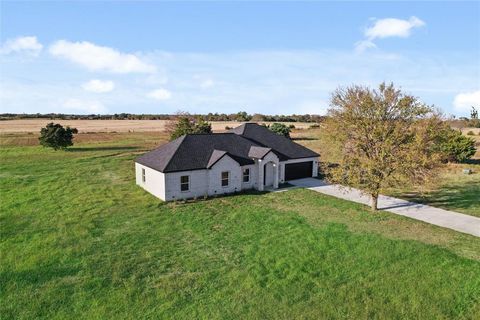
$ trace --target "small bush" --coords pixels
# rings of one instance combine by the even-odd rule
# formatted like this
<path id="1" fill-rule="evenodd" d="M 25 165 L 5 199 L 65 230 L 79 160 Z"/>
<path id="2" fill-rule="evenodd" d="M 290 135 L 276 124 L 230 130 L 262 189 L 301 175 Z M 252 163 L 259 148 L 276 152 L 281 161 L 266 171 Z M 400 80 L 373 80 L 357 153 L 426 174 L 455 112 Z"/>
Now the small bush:
<path id="1" fill-rule="evenodd" d="M 467 132 L 467 135 L 472 136 L 476 134 L 471 130 Z"/>
<path id="2" fill-rule="evenodd" d="M 233 129 L 229 126 L 225 126 L 225 130 L 230 130 Z"/>
<path id="3" fill-rule="evenodd" d="M 290 129 L 295 129 L 295 125 L 291 124 L 289 126 Z"/>
<path id="4" fill-rule="evenodd" d="M 308 127 L 311 129 L 319 128 L 320 126 L 320 125 L 316 123 L 311 125 Z"/>

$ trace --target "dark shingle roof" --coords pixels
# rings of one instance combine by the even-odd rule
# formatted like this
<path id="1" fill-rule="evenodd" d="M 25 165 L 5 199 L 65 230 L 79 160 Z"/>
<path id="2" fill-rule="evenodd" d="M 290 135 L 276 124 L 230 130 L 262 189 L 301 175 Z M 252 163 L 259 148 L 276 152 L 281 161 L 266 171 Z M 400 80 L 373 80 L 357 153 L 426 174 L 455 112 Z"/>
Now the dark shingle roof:
<path id="1" fill-rule="evenodd" d="M 261 159 L 269 152 L 273 149 L 269 148 L 261 147 L 256 146 L 252 146 L 249 151 L 248 155 L 250 158 L 254 158 Z"/>
<path id="2" fill-rule="evenodd" d="M 193 134 L 183 136 L 145 154 L 136 159 L 137 162 L 153 169 L 163 172 L 169 172 L 193 170 L 209 168 L 226 154 L 242 165 L 254 164 L 253 158 L 263 158 L 270 150 L 279 156 L 280 160 L 292 159 L 319 156 L 314 152 L 297 144 L 289 139 L 278 135 L 263 127 L 253 123 L 246 123 L 226 133 L 202 134 Z"/>
<path id="3" fill-rule="evenodd" d="M 265 127 L 254 123 L 245 123 L 240 126 L 230 130 L 230 131 L 240 135 L 262 146 L 270 148 L 279 156 L 280 160 L 294 159 L 299 158 L 316 157 L 320 155 L 311 150 L 292 141 L 292 140 L 280 135 L 276 134 Z"/>
<path id="4" fill-rule="evenodd" d="M 248 152 L 255 143 L 233 133 L 216 133 L 214 134 L 193 134 L 184 136 L 141 156 L 136 159 L 137 162 L 151 168 L 164 172 L 170 172 L 192 170 L 208 168 L 209 163 L 211 158 L 223 157 L 222 151 L 226 153 L 241 165 L 253 164 L 255 162 L 248 157 Z M 165 160 L 169 157 L 169 161 Z"/>
<path id="5" fill-rule="evenodd" d="M 138 157 L 135 162 L 137 162 L 151 168 L 159 171 L 164 172 L 167 166 L 171 160 L 174 156 L 178 148 L 183 141 L 187 136 L 182 136 L 158 148 L 144 154 Z"/>
<path id="6" fill-rule="evenodd" d="M 229 154 L 225 151 L 221 150 L 216 150 L 215 148 L 212 153 L 208 162 L 207 167 L 208 168 L 212 167 L 215 163 L 221 159 L 224 155 Z"/>

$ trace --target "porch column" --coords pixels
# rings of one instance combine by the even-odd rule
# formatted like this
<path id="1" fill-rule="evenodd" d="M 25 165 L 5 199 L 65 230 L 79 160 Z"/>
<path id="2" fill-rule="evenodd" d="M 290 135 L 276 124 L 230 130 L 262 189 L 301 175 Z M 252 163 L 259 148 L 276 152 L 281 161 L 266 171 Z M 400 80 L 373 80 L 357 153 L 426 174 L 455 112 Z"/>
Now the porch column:
<path id="1" fill-rule="evenodd" d="M 274 171 L 274 177 L 273 188 L 276 189 L 278 188 L 279 184 L 279 164 L 277 163 L 273 163 Z"/>
<path id="2" fill-rule="evenodd" d="M 259 191 L 263 191 L 264 189 L 264 164 L 263 164 L 261 159 L 259 159 L 257 163 L 258 165 L 258 189 Z"/>

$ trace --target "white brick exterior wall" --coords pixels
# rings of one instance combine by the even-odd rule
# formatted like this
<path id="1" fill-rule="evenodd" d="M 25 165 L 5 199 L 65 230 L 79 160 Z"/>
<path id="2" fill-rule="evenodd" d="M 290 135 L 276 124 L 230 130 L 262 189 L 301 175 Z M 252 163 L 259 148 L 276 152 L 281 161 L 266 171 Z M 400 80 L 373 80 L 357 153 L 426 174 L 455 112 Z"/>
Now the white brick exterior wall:
<path id="1" fill-rule="evenodd" d="M 209 182 L 208 191 L 209 195 L 223 194 L 237 192 L 242 190 L 242 171 L 240 165 L 234 160 L 228 156 L 223 156 L 209 171 L 209 177 L 208 178 Z M 229 185 L 225 187 L 221 185 L 221 173 L 225 171 L 229 172 Z"/>
<path id="2" fill-rule="evenodd" d="M 203 197 L 207 193 L 208 183 L 208 170 L 194 170 L 192 171 L 186 171 L 167 173 L 165 174 L 166 180 L 166 197 L 165 195 L 167 201 L 178 199 L 184 199 L 197 197 Z M 181 191 L 181 186 L 180 182 L 181 176 L 189 176 L 189 191 Z"/>
<path id="3" fill-rule="evenodd" d="M 164 173 L 154 170 L 137 163 L 135 164 L 136 170 L 136 181 L 138 185 L 162 200 L 169 201 L 177 199 L 200 198 L 200 197 L 218 195 L 236 192 L 253 187 L 253 178 L 256 173 L 253 166 L 245 166 L 251 169 L 251 175 L 250 182 L 246 183 L 242 183 L 243 177 L 243 171 L 237 162 L 228 156 L 223 156 L 213 167 L 209 169 Z M 181 176 L 189 176 L 189 191 L 181 191 L 181 184 L 180 182 Z M 228 186 L 221 186 L 221 175 L 224 171 L 229 172 L 229 182 Z M 142 168 L 145 168 L 146 178 L 145 184 L 142 180 Z"/>
<path id="4" fill-rule="evenodd" d="M 140 186 L 149 192 L 162 200 L 166 200 L 165 195 L 165 174 L 142 165 L 138 163 L 135 163 L 136 180 L 136 184 Z M 145 182 L 143 182 L 142 177 L 142 169 L 146 170 L 145 171 Z"/>
<path id="5" fill-rule="evenodd" d="M 275 164 L 279 182 L 284 182 L 285 172 L 285 164 L 298 162 L 313 161 L 313 165 L 312 176 L 318 176 L 318 157 L 290 160 L 283 162 L 279 162 L 278 158 L 274 153 L 269 152 L 260 163 L 257 159 L 254 164 L 242 167 L 235 161 L 227 155 L 220 159 L 212 168 L 207 169 L 167 173 L 163 173 L 152 169 L 135 162 L 136 180 L 137 184 L 155 196 L 165 201 L 169 201 L 177 199 L 200 198 L 206 195 L 211 196 L 225 194 L 252 188 L 260 190 L 263 190 L 263 165 L 270 162 L 276 163 Z M 180 177 L 185 175 L 189 176 L 189 191 L 181 191 L 180 184 Z M 221 184 L 221 173 L 225 171 L 229 171 L 229 185 L 224 188 Z M 243 181 L 243 168 L 250 168 L 250 181 L 245 183 Z M 145 175 L 146 181 L 142 182 L 142 169 L 145 169 Z"/>
<path id="6" fill-rule="evenodd" d="M 258 184 L 257 182 L 258 170 L 256 165 L 248 165 L 242 167 L 242 178 L 241 176 L 242 182 L 242 190 L 247 189 L 256 189 Z M 249 182 L 243 182 L 243 169 L 247 169 L 246 168 L 250 169 L 250 177 Z"/>

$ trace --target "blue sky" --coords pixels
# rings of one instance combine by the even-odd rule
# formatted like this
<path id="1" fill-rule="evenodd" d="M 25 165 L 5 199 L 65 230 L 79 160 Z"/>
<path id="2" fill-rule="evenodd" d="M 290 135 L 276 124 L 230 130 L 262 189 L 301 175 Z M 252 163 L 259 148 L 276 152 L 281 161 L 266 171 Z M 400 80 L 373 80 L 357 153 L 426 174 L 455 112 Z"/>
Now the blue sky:
<path id="1" fill-rule="evenodd" d="M 447 114 L 468 115 L 471 104 L 480 106 L 480 2 L 9 2 L 1 1 L 0 24 L 1 35 L 0 54 L 0 112 L 129 113 L 173 113 L 180 110 L 196 113 L 219 112 L 230 113 L 242 110 L 252 113 L 278 114 L 309 113 L 324 114 L 328 108 L 330 94 L 336 87 L 357 84 L 374 86 L 383 81 L 392 82 L 426 102 L 437 106 Z"/>

